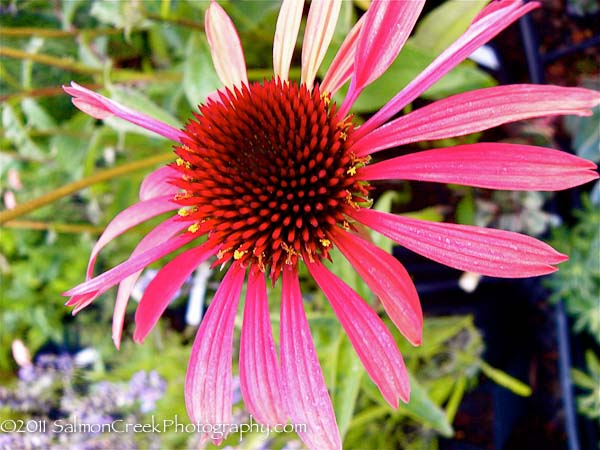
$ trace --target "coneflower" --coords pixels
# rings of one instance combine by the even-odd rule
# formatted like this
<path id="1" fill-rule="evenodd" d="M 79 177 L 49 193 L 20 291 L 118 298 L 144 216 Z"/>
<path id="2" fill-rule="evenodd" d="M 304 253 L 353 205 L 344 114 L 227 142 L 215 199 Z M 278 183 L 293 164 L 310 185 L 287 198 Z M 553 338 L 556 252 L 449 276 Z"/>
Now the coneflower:
<path id="1" fill-rule="evenodd" d="M 370 306 L 322 264 L 336 246 L 371 288 L 400 332 L 414 345 L 421 343 L 422 315 L 417 293 L 406 270 L 397 260 L 370 242 L 360 231 L 363 225 L 426 257 L 458 269 L 498 277 L 526 277 L 551 273 L 566 257 L 538 240 L 517 233 L 453 224 L 434 223 L 370 210 L 370 182 L 383 179 L 417 180 L 510 190 L 561 190 L 598 178 L 594 163 L 552 149 L 514 144 L 482 143 L 418 152 L 369 165 L 371 153 L 417 141 L 460 136 L 517 120 L 557 114 L 590 115 L 590 108 L 600 103 L 599 93 L 585 89 L 527 85 L 502 86 L 456 95 L 394 119 L 401 110 L 475 50 L 539 4 L 511 0 L 491 3 L 477 16 L 467 31 L 360 128 L 348 114 L 363 89 L 389 68 L 406 41 L 423 7 L 423 1 L 375 1 L 349 34 L 320 84 L 315 83 L 316 74 L 329 44 L 340 9 L 340 0 L 312 0 L 308 15 L 302 51 L 301 82 L 287 79 L 305 2 L 283 0 L 274 39 L 274 78 L 260 83 L 247 81 L 244 53 L 233 23 L 219 4 L 212 2 L 206 13 L 206 31 L 215 67 L 224 87 L 203 104 L 181 131 L 73 83 L 65 89 L 79 109 L 99 119 L 114 115 L 175 141 L 176 162 L 149 174 L 140 188 L 140 201 L 114 218 L 93 249 L 85 282 L 67 292 L 76 312 L 118 283 L 112 337 L 119 346 L 126 304 L 137 279 L 144 267 L 187 244 L 198 243 L 166 263 L 148 287 L 136 310 L 134 339 L 139 343 L 147 336 L 185 279 L 203 262 L 211 258 L 228 269 L 202 321 L 193 346 L 186 379 L 186 404 L 191 421 L 206 424 L 232 424 L 232 346 L 234 321 L 243 284 L 247 283 L 239 362 L 242 393 L 249 413 L 265 424 L 292 422 L 307 425 L 300 436 L 311 449 L 342 448 L 334 414 L 303 308 L 298 272 L 303 263 L 331 304 L 370 377 L 393 408 L 409 398 L 410 387 L 404 363 L 392 335 Z M 99 251 L 114 238 L 139 223 L 168 211 L 179 211 L 146 234 L 128 260 L 94 278 L 94 264 Z M 279 359 L 269 320 L 267 280 L 273 283 L 282 282 Z M 330 97 L 350 79 L 346 100 L 338 107 Z M 222 435 L 208 435 L 217 444 Z"/>

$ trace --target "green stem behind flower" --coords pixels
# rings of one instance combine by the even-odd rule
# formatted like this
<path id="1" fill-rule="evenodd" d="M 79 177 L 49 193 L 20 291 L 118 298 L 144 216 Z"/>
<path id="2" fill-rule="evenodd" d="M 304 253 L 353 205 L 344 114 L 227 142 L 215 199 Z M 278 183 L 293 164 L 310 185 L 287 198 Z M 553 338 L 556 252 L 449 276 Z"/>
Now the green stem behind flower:
<path id="1" fill-rule="evenodd" d="M 108 180 L 142 169 L 154 166 L 158 164 L 174 160 L 173 153 L 164 153 L 155 156 L 103 171 L 82 179 L 65 185 L 57 189 L 39 197 L 18 205 L 13 209 L 0 212 L 0 224 L 24 215 L 56 201 L 62 198 L 94 184 Z"/>

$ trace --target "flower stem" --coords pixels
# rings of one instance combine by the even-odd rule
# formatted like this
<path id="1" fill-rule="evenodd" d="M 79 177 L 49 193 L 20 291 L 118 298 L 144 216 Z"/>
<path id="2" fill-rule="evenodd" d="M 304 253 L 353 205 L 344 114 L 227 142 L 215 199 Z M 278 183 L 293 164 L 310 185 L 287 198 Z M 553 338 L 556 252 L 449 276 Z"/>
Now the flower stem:
<path id="1" fill-rule="evenodd" d="M 31 212 L 94 184 L 124 175 L 137 170 L 154 166 L 158 164 L 173 160 L 174 158 L 172 153 L 165 153 L 103 171 L 82 179 L 65 185 L 55 190 L 41 196 L 18 205 L 13 209 L 0 212 L 0 225 Z"/>
<path id="2" fill-rule="evenodd" d="M 93 29 L 80 29 L 68 30 L 52 29 L 32 27 L 3 27 L 2 34 L 5 37 L 26 37 L 37 36 L 47 38 L 56 38 L 71 37 L 80 35 L 95 36 L 120 34 L 124 30 L 115 28 Z"/>

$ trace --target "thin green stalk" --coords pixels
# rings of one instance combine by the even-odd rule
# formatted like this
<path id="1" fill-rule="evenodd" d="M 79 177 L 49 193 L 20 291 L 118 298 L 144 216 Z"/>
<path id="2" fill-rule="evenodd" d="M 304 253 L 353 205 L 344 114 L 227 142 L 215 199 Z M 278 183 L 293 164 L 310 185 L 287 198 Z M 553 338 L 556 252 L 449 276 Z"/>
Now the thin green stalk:
<path id="1" fill-rule="evenodd" d="M 57 189 L 39 197 L 18 205 L 13 209 L 0 212 L 0 224 L 10 221 L 54 202 L 66 196 L 70 195 L 94 184 L 108 180 L 142 169 L 154 166 L 158 164 L 173 160 L 173 153 L 164 153 L 152 157 L 130 163 L 100 172 L 80 180 L 65 185 Z"/>
<path id="2" fill-rule="evenodd" d="M 30 27 L 2 27 L 0 34 L 4 37 L 26 37 L 37 36 L 47 38 L 58 38 L 78 36 L 78 35 L 83 34 L 90 36 L 113 35 L 122 33 L 123 31 L 115 28 L 93 29 L 82 29 L 66 30 Z"/>
<path id="3" fill-rule="evenodd" d="M 27 60 L 60 68 L 74 72 L 88 75 L 99 74 L 103 73 L 103 69 L 91 67 L 77 62 L 69 58 L 60 58 L 44 54 L 32 53 L 9 47 L 0 46 L 0 56 Z"/>

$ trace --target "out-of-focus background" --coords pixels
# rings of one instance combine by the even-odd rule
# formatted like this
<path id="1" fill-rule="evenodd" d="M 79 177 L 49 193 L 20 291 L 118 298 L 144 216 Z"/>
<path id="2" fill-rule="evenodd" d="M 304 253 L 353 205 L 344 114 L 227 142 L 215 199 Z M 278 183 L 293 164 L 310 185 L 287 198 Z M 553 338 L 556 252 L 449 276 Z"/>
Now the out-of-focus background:
<path id="1" fill-rule="evenodd" d="M 60 87 L 73 80 L 176 126 L 181 126 L 204 99 L 220 85 L 212 66 L 202 25 L 207 2 L 195 0 L 0 0 L 0 89 L 2 130 L 0 134 L 0 201 L 2 212 L 27 207 L 2 225 L 0 239 L 0 448 L 121 448 L 197 448 L 196 434 L 173 430 L 163 433 L 68 433 L 72 420 L 90 423 L 150 423 L 154 419 L 188 422 L 183 399 L 183 382 L 193 336 L 205 305 L 211 300 L 221 274 L 202 265 L 191 277 L 143 346 L 131 342 L 133 307 L 127 318 L 121 350 L 115 350 L 109 333 L 115 292 L 111 290 L 73 318 L 60 293 L 82 281 L 91 247 L 110 219 L 136 201 L 140 181 L 156 164 L 157 155 L 168 157 L 170 143 L 118 120 L 97 121 L 75 109 Z M 440 450 L 597 449 L 600 433 L 600 220 L 598 183 L 559 194 L 496 192 L 481 189 L 402 182 L 376 185 L 376 208 L 425 218 L 501 228 L 538 236 L 571 257 L 553 276 L 518 281 L 483 278 L 438 266 L 402 249 L 392 249 L 414 277 L 426 314 L 423 347 L 413 348 L 397 336 L 412 377 L 412 400 L 392 411 L 365 373 L 322 294 L 306 285 L 306 308 L 346 448 Z M 598 89 L 600 7 L 594 0 L 549 0 L 526 19 L 508 29 L 415 101 L 412 108 L 455 93 L 499 84 L 533 81 Z M 411 38 L 391 69 L 362 94 L 354 109 L 358 123 L 384 104 L 466 28 L 484 3 L 478 0 L 430 1 Z M 562 149 L 599 162 L 598 108 L 593 116 L 531 120 L 455 139 L 430 142 L 394 153 L 487 140 L 524 142 Z M 270 77 L 272 41 L 279 5 L 277 1 L 221 1 L 239 29 L 252 81 Z M 254 432 L 242 437 L 235 433 L 224 443 L 236 449 L 302 448 L 296 434 Z M 99 270 L 109 268 L 125 259 L 152 221 L 117 239 L 98 259 Z M 345 1 L 325 69 L 339 44 L 368 4 L 368 0 Z M 340 257 L 335 271 L 375 305 L 375 300 Z M 238 390 L 234 410 L 239 424 L 249 421 Z M 154 273 L 148 269 L 133 296 L 138 299 Z M 275 337 L 278 333 L 278 302 L 275 294 L 271 302 Z M 299 61 L 295 60 L 291 75 L 297 77 Z M 61 432 L 50 432 L 57 422 L 64 426 Z"/>

